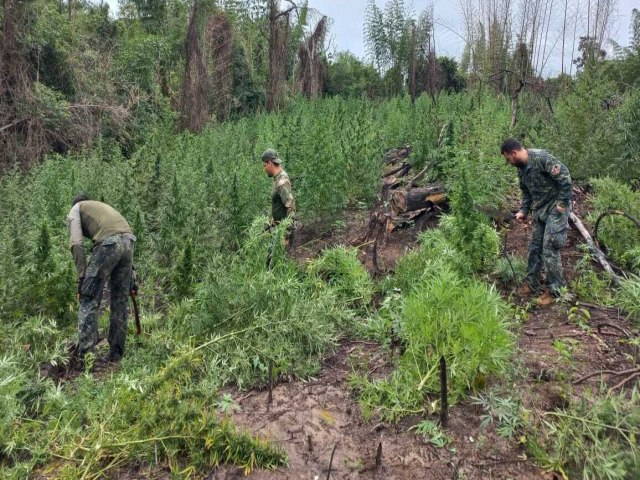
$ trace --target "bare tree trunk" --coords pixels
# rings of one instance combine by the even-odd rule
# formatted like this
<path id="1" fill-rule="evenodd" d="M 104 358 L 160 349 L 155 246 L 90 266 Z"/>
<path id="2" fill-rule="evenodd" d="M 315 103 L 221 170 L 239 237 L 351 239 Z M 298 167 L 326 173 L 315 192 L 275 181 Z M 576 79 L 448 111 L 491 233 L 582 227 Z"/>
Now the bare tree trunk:
<path id="1" fill-rule="evenodd" d="M 566 28 L 567 14 L 568 0 L 565 0 L 564 12 L 563 27 L 562 35 L 561 64 L 561 74 L 564 75 L 564 70 L 565 50 Z"/>
<path id="2" fill-rule="evenodd" d="M 278 56 L 276 51 L 278 34 L 277 17 L 279 2 L 276 0 L 269 0 L 269 37 L 268 44 L 269 50 L 268 54 L 269 60 L 269 75 L 267 93 L 267 111 L 271 112 L 275 110 L 278 102 L 277 95 L 279 87 L 278 69 L 276 65 L 277 57 Z"/>
<path id="3" fill-rule="evenodd" d="M 551 0 L 548 19 L 546 21 L 546 29 L 543 48 L 542 51 L 542 55 L 541 59 L 542 63 L 540 67 L 539 73 L 542 74 L 542 70 L 543 70 L 546 63 L 545 57 L 546 49 L 547 49 L 549 29 L 551 24 L 551 20 L 553 9 L 554 2 Z"/>
<path id="4" fill-rule="evenodd" d="M 284 92 L 286 77 L 285 66 L 286 68 L 286 49 L 288 44 L 289 24 L 289 14 L 292 9 L 282 12 L 279 11 L 279 0 L 269 0 L 269 75 L 267 93 L 267 110 L 271 112 L 278 109 L 283 105 L 284 99 Z"/>
<path id="5" fill-rule="evenodd" d="M 327 17 L 323 16 L 317 24 L 309 38 L 301 42 L 298 49 L 297 86 L 298 90 L 308 98 L 316 98 L 321 94 L 326 74 L 324 59 L 324 44 L 327 28 Z"/>
<path id="6" fill-rule="evenodd" d="M 415 24 L 412 24 L 411 43 L 410 53 L 411 57 L 410 60 L 411 64 L 410 71 L 409 87 L 411 100 L 411 104 L 414 105 L 416 97 L 416 28 Z"/>
<path id="7" fill-rule="evenodd" d="M 518 79 L 519 84 L 512 95 L 512 103 L 511 126 L 512 129 L 516 125 L 519 111 L 520 107 L 519 96 L 521 92 L 526 85 L 523 79 Z"/>
<path id="8" fill-rule="evenodd" d="M 572 75 L 573 67 L 573 62 L 575 53 L 576 39 L 577 28 L 578 18 L 578 11 L 576 6 L 574 25 L 573 38 L 572 47 L 570 70 L 569 75 L 571 76 Z"/>
<path id="9" fill-rule="evenodd" d="M 591 7 L 591 0 L 588 0 L 587 13 L 587 36 L 590 36 L 591 34 L 590 29 L 590 25 Z"/>
<path id="10" fill-rule="evenodd" d="M 181 130 L 187 129 L 192 132 L 201 132 L 209 118 L 210 112 L 209 100 L 210 94 L 210 81 L 200 43 L 200 38 L 197 26 L 200 6 L 196 1 L 192 12 L 185 42 L 185 71 L 182 83 L 180 107 L 182 117 L 180 123 Z"/>
<path id="11" fill-rule="evenodd" d="M 232 61 L 232 32 L 233 30 L 231 22 L 224 12 L 220 11 L 214 14 L 209 20 L 207 24 L 206 41 L 208 51 L 209 67 L 212 82 L 213 98 L 213 110 L 218 121 L 224 121 L 228 116 L 230 112 L 232 81 L 231 67 Z"/>

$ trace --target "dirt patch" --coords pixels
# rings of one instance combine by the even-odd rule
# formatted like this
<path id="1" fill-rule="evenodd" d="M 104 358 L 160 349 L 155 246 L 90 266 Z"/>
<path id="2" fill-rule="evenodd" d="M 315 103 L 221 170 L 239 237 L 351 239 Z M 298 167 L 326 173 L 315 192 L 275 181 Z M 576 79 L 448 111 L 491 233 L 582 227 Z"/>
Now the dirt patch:
<path id="1" fill-rule="evenodd" d="M 413 417 L 394 425 L 364 420 L 357 402 L 350 394 L 348 383 L 352 362 L 367 362 L 369 368 L 379 374 L 387 374 L 391 367 L 389 355 L 377 346 L 360 342 L 345 342 L 324 362 L 322 371 L 318 378 L 307 382 L 281 383 L 273 391 L 273 403 L 268 405 L 268 391 L 253 391 L 248 394 L 234 394 L 242 410 L 232 415 L 232 420 L 241 427 L 280 446 L 289 454 L 290 467 L 274 471 L 256 471 L 248 477 L 254 479 L 326 479 L 331 461 L 331 478 L 338 479 L 366 478 L 377 479 L 415 479 L 419 472 L 428 472 L 428 478 L 438 479 L 463 478 L 474 479 L 497 478 L 540 478 L 541 471 L 526 461 L 519 447 L 499 437 L 490 429 L 480 429 L 480 411 L 471 405 L 458 405 L 451 410 L 450 426 L 447 430 L 454 440 L 446 448 L 437 448 L 410 429 L 421 419 Z M 234 478 L 237 473 L 234 469 L 220 469 L 215 478 Z M 375 461 L 380 447 L 381 459 L 377 467 Z M 331 456 L 335 447 L 332 463 Z"/>

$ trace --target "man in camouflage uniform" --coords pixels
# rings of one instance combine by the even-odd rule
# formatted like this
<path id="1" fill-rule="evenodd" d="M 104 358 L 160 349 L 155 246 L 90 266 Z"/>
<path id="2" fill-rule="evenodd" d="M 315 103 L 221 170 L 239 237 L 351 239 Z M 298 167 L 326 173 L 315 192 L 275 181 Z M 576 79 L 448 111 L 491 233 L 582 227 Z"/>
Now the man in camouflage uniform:
<path id="1" fill-rule="evenodd" d="M 572 183 L 569 171 L 566 166 L 547 151 L 536 149 L 525 149 L 516 139 L 506 139 L 501 147 L 501 153 L 510 164 L 518 168 L 519 183 L 522 193 L 522 200 L 520 209 L 516 215 L 518 221 L 523 222 L 529 214 L 533 211 L 533 223 L 529 248 L 527 272 L 525 283 L 519 293 L 539 293 L 541 288 L 540 279 L 541 270 L 544 264 L 548 289 L 538 300 L 538 304 L 549 305 L 560 293 L 560 289 L 564 284 L 560 253 L 567 237 L 568 225 L 572 196 Z"/>
<path id="2" fill-rule="evenodd" d="M 73 199 L 72 206 L 67 218 L 69 230 L 71 250 L 78 274 L 78 294 L 80 303 L 78 326 L 78 357 L 83 358 L 86 353 L 93 350 L 98 340 L 98 312 L 104 285 L 109 280 L 111 293 L 110 312 L 110 323 L 108 341 L 110 346 L 109 361 L 119 361 L 124 353 L 128 314 L 128 297 L 130 293 L 134 294 L 136 288 L 132 282 L 132 263 L 135 238 L 129 225 L 119 212 L 105 203 L 90 200 L 84 195 L 78 195 Z M 87 266 L 84 247 L 84 237 L 93 239 L 93 249 Z"/>
<path id="3" fill-rule="evenodd" d="M 288 175 L 281 166 L 281 161 L 274 149 L 267 149 L 262 155 L 263 166 L 265 171 L 268 176 L 274 179 L 274 187 L 272 195 L 272 209 L 270 226 L 277 225 L 286 218 L 291 218 L 293 222 L 289 230 L 286 242 L 289 251 L 295 247 L 295 236 L 297 228 L 295 217 L 295 201 L 292 192 L 291 182 Z"/>

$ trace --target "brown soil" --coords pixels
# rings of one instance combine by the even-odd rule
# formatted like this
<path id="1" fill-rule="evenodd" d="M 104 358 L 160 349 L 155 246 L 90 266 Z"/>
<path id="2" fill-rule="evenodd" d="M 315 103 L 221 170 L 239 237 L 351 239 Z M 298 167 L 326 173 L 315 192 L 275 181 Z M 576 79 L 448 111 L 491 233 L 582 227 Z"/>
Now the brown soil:
<path id="1" fill-rule="evenodd" d="M 358 404 L 349 391 L 348 380 L 353 363 L 365 362 L 376 376 L 390 370 L 388 356 L 376 345 L 354 341 L 341 344 L 337 352 L 326 359 L 320 377 L 308 382 L 281 383 L 274 388 L 272 405 L 268 405 L 269 391 L 253 391 L 248 394 L 237 393 L 236 398 L 242 410 L 232 416 L 233 421 L 245 429 L 282 447 L 289 454 L 290 466 L 276 471 L 259 470 L 249 476 L 254 479 L 326 479 L 331 462 L 331 478 L 337 479 L 368 478 L 372 479 L 457 478 L 481 479 L 490 478 L 540 478 L 541 470 L 525 461 L 520 447 L 497 436 L 492 430 L 480 430 L 480 412 L 471 404 L 452 407 L 448 432 L 454 441 L 446 448 L 437 448 L 409 429 L 421 420 L 410 416 L 396 425 L 363 420 Z M 218 470 L 215 479 L 239 478 L 240 472 L 229 468 Z M 380 463 L 376 468 L 376 456 L 380 444 L 382 452 Z M 330 459 L 335 446 L 335 452 L 332 464 Z"/>

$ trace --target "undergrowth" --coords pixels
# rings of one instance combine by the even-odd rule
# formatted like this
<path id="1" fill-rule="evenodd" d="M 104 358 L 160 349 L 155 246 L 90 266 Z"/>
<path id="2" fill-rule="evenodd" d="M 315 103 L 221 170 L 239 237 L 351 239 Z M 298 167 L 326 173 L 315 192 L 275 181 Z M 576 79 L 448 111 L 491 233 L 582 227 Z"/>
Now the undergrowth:
<path id="1" fill-rule="evenodd" d="M 640 324 L 640 277 L 634 276 L 632 277 L 621 281 L 620 287 L 617 291 L 615 297 L 616 304 L 624 311 L 628 314 L 630 319 L 634 321 L 636 324 Z"/>
<path id="2" fill-rule="evenodd" d="M 546 413 L 544 419 L 537 432 L 538 442 L 546 448 L 547 454 L 539 458 L 546 466 L 562 473 L 565 478 L 581 477 L 585 479 L 627 479 L 636 478 L 640 472 L 640 454 L 635 437 L 640 426 L 640 394 L 634 388 L 630 396 L 626 393 L 601 397 L 585 395 L 566 410 Z"/>
<path id="3" fill-rule="evenodd" d="M 640 229 L 635 224 L 625 217 L 616 215 L 610 215 L 603 218 L 599 226 L 599 239 L 605 246 L 610 257 L 622 267 L 640 275 Z M 590 197 L 590 202 L 593 208 L 590 220 L 594 223 L 598 215 L 607 210 L 621 210 L 640 220 L 640 192 L 633 190 L 627 185 L 608 177 L 596 178 L 591 180 L 595 194 Z"/>
<path id="4" fill-rule="evenodd" d="M 371 319 L 368 325 L 371 336 L 383 342 L 395 337 L 402 345 L 402 353 L 395 363 L 395 369 L 389 377 L 381 380 L 371 380 L 357 371 L 350 378 L 351 386 L 358 394 L 364 414 L 369 417 L 376 414 L 385 419 L 395 420 L 408 414 L 429 413 L 435 410 L 438 401 L 428 402 L 428 397 L 439 392 L 439 358 L 445 356 L 449 377 L 449 394 L 452 401 L 459 401 L 467 392 L 483 388 L 488 376 L 504 374 L 509 368 L 509 360 L 513 346 L 513 339 L 508 329 L 508 307 L 496 290 L 470 275 L 473 266 L 482 269 L 489 266 L 497 251 L 497 234 L 480 222 L 472 232 L 480 232 L 487 240 L 483 253 L 474 252 L 476 261 L 469 262 L 466 250 L 458 250 L 454 238 L 465 235 L 452 216 L 443 220 L 441 229 L 424 232 L 420 237 L 421 247 L 409 253 L 399 260 L 394 277 L 388 281 L 389 296 L 383 303 L 378 315 Z"/>

